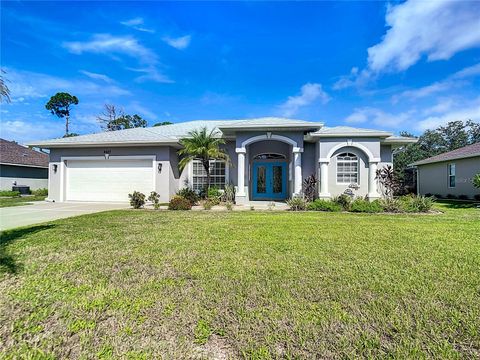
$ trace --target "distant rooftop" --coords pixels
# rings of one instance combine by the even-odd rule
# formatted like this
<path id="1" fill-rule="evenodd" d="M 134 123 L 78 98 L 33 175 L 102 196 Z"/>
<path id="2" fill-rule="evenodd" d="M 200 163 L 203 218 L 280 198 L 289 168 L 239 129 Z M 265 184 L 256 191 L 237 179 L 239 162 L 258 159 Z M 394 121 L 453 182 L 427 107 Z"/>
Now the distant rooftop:
<path id="1" fill-rule="evenodd" d="M 37 151 L 36 151 L 12 141 L 8 141 L 0 138 L 0 164 L 6 164 L 36 167 L 41 167 L 48 168 L 49 158 L 47 154 Z"/>
<path id="2" fill-rule="evenodd" d="M 422 165 L 432 163 L 440 162 L 473 157 L 480 156 L 480 142 L 475 144 L 469 145 L 452 151 L 443 153 L 414 163 L 411 165 Z"/>

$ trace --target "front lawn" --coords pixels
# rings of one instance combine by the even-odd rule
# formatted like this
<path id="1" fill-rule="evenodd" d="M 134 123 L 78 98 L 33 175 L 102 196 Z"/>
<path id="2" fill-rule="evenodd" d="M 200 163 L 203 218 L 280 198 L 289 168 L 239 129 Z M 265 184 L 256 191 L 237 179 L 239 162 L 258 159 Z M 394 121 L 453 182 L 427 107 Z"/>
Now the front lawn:
<path id="1" fill-rule="evenodd" d="M 30 203 L 33 201 L 41 201 L 45 200 L 46 196 L 40 195 L 34 195 L 30 196 L 25 196 L 19 197 L 21 196 L 11 197 L 0 197 L 0 208 L 3 207 L 19 206 L 32 204 Z"/>
<path id="2" fill-rule="evenodd" d="M 223 212 L 113 211 L 77 217 L 5 232 L 2 236 L 0 250 L 0 358 L 128 358 L 254 358 L 348 358 L 371 357 L 410 358 L 480 358 L 480 210 L 473 208 L 456 209 L 445 203 L 441 215 L 402 215 L 267 211 Z"/>

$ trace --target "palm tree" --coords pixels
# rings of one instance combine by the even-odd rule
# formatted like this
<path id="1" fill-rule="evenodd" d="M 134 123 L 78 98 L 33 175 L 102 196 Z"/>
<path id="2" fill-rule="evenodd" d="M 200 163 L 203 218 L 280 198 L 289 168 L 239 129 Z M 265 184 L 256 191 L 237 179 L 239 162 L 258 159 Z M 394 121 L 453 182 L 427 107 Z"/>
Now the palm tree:
<path id="1" fill-rule="evenodd" d="M 2 69 L 0 72 L 0 102 L 10 102 L 10 91 L 2 74 L 3 74 L 6 72 Z"/>
<path id="2" fill-rule="evenodd" d="M 184 147 L 177 153 L 182 156 L 182 158 L 179 163 L 180 170 L 183 170 L 191 160 L 200 160 L 207 174 L 207 189 L 210 189 L 210 161 L 212 160 L 221 159 L 230 162 L 229 155 L 219 146 L 225 144 L 225 142 L 220 136 L 219 132 L 213 129 L 209 132 L 205 126 L 203 129 L 190 131 L 187 137 L 180 140 L 180 144 Z"/>

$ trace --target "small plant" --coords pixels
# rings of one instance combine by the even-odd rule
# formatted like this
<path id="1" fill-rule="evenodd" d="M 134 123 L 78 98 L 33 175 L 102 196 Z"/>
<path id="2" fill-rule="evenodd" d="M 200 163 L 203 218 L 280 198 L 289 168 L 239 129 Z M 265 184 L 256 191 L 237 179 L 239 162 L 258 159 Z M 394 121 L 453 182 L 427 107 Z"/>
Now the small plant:
<path id="1" fill-rule="evenodd" d="M 401 188 L 401 184 L 394 172 L 393 167 L 388 165 L 376 171 L 376 178 L 379 182 L 381 186 L 380 186 L 384 197 L 388 198 L 392 198 L 394 194 L 398 192 Z"/>
<path id="2" fill-rule="evenodd" d="M 48 189 L 44 188 L 39 188 L 41 189 L 37 189 L 32 191 L 32 195 L 39 196 L 48 196 Z"/>
<path id="3" fill-rule="evenodd" d="M 351 204 L 352 200 L 351 196 L 350 196 L 346 194 L 342 194 L 342 195 L 335 197 L 331 200 L 341 206 L 345 211 L 349 211 L 350 209 Z"/>
<path id="4" fill-rule="evenodd" d="M 354 212 L 371 213 L 376 213 L 383 212 L 383 208 L 379 200 L 376 200 L 371 202 L 367 200 L 361 198 L 357 198 L 352 202 L 351 206 L 350 211 Z"/>
<path id="5" fill-rule="evenodd" d="M 255 210 L 255 208 L 252 204 L 252 206 L 250 206 L 250 210 L 253 211 Z"/>
<path id="6" fill-rule="evenodd" d="M 321 211 L 338 212 L 342 211 L 342 207 L 338 204 L 334 202 L 327 200 L 320 199 L 316 199 L 308 204 L 307 207 L 308 210 L 317 211 Z"/>
<path id="7" fill-rule="evenodd" d="M 233 209 L 233 202 L 227 201 L 225 204 L 226 208 L 228 211 L 232 211 Z"/>
<path id="8" fill-rule="evenodd" d="M 472 181 L 475 188 L 479 188 L 480 190 L 480 173 L 478 173 L 473 177 Z"/>
<path id="9" fill-rule="evenodd" d="M 433 196 L 437 199 L 440 199 L 444 197 L 440 194 L 436 194 Z"/>
<path id="10" fill-rule="evenodd" d="M 430 211 L 433 205 L 434 201 L 434 197 L 427 197 L 419 195 L 418 196 L 412 195 L 409 195 L 400 197 L 400 201 L 402 205 L 402 210 L 406 212 L 426 212 Z"/>
<path id="11" fill-rule="evenodd" d="M 160 199 L 160 195 L 157 192 L 153 191 L 149 194 L 148 200 L 152 202 L 155 210 L 158 210 L 160 206 L 159 199 Z"/>
<path id="12" fill-rule="evenodd" d="M 402 204 L 400 200 L 396 198 L 388 198 L 380 200 L 380 204 L 385 212 L 398 213 L 403 211 L 402 206 Z"/>
<path id="13" fill-rule="evenodd" d="M 16 197 L 20 196 L 20 192 L 16 191 L 13 191 L 5 190 L 4 191 L 0 191 L 0 196 L 5 197 Z"/>
<path id="14" fill-rule="evenodd" d="M 315 200 L 317 193 L 317 187 L 318 181 L 315 175 L 312 174 L 303 181 L 303 193 L 305 197 L 308 202 Z"/>
<path id="15" fill-rule="evenodd" d="M 274 202 L 269 202 L 267 206 L 267 209 L 270 211 L 274 210 L 275 206 L 276 206 Z"/>
<path id="16" fill-rule="evenodd" d="M 463 194 L 462 194 L 457 197 L 461 200 L 468 200 L 469 198 L 467 195 Z"/>
<path id="17" fill-rule="evenodd" d="M 227 202 L 234 203 L 235 201 L 235 195 L 236 191 L 235 190 L 235 186 L 232 184 L 226 184 L 224 188 L 224 191 L 222 197 L 222 201 L 229 203 Z"/>
<path id="18" fill-rule="evenodd" d="M 206 199 L 203 203 L 203 206 L 204 210 L 211 210 L 214 205 L 214 204 L 210 199 Z"/>
<path id="19" fill-rule="evenodd" d="M 188 187 L 186 187 L 177 191 L 176 195 L 180 196 L 190 201 L 191 205 L 193 206 L 197 204 L 199 200 L 199 195 L 192 189 Z"/>
<path id="20" fill-rule="evenodd" d="M 301 197 L 294 197 L 292 198 L 287 200 L 287 206 L 288 204 L 290 210 L 293 211 L 303 211 L 307 209 L 307 200 Z"/>
<path id="21" fill-rule="evenodd" d="M 137 191 L 134 191 L 133 194 L 130 194 L 128 195 L 130 199 L 130 204 L 134 209 L 138 209 L 144 206 L 145 202 L 145 194 L 142 193 Z"/>
<path id="22" fill-rule="evenodd" d="M 190 200 L 180 196 L 176 195 L 170 200 L 168 207 L 169 210 L 191 210 L 192 206 Z"/>
<path id="23" fill-rule="evenodd" d="M 216 187 L 210 187 L 207 191 L 207 200 L 211 202 L 214 205 L 218 205 L 220 202 L 222 194 L 221 194 L 220 190 Z"/>

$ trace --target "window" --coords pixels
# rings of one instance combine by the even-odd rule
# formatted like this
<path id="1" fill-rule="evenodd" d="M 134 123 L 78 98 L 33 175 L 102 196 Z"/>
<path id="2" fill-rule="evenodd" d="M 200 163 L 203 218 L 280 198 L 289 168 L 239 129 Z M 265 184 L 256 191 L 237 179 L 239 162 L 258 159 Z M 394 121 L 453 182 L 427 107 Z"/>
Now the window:
<path id="1" fill-rule="evenodd" d="M 224 189 L 226 181 L 226 165 L 224 161 L 214 160 L 210 162 L 210 185 L 220 188 L 220 189 Z M 200 160 L 193 160 L 192 165 L 192 186 L 193 190 L 200 191 L 204 189 L 207 183 L 207 174 Z"/>
<path id="2" fill-rule="evenodd" d="M 456 184 L 456 173 L 455 164 L 448 164 L 448 185 L 450 188 L 454 188 Z"/>
<path id="3" fill-rule="evenodd" d="M 265 153 L 263 154 L 259 154 L 254 157 L 254 160 L 279 160 L 286 159 L 286 156 L 281 154 L 269 153 Z"/>
<path id="4" fill-rule="evenodd" d="M 358 183 L 358 158 L 355 154 L 349 153 L 342 153 L 337 156 L 337 183 L 341 184 L 345 184 Z"/>

